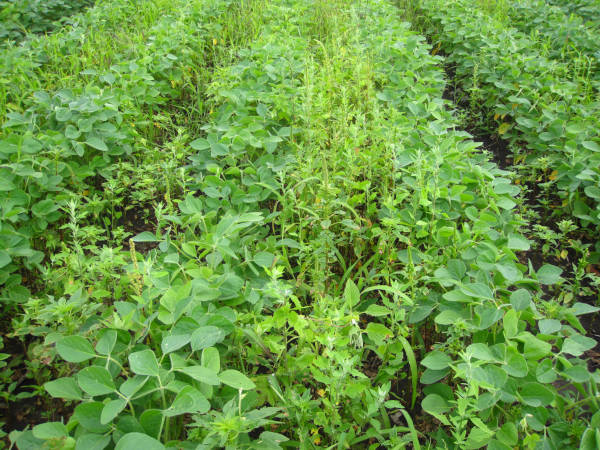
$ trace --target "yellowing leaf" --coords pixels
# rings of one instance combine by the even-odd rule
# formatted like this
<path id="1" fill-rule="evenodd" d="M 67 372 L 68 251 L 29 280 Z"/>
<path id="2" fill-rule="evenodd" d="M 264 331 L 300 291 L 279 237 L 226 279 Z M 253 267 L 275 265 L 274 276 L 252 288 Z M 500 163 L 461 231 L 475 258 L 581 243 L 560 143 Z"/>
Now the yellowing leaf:
<path id="1" fill-rule="evenodd" d="M 213 45 L 216 46 L 217 44 L 217 40 L 215 37 L 213 40 Z"/>
<path id="2" fill-rule="evenodd" d="M 325 390 L 321 388 L 317 390 L 317 393 L 320 397 L 324 397 L 325 395 Z"/>
<path id="3" fill-rule="evenodd" d="M 510 128 L 511 127 L 510 123 L 505 122 L 501 124 L 498 129 L 498 134 L 502 135 L 506 133 Z"/>
<path id="4" fill-rule="evenodd" d="M 498 119 L 500 116 L 497 112 L 494 116 L 494 120 L 498 120 Z"/>
<path id="5" fill-rule="evenodd" d="M 560 254 L 561 259 L 566 259 L 568 255 L 568 251 L 565 249 L 563 249 Z"/>
<path id="6" fill-rule="evenodd" d="M 549 180 L 555 180 L 557 177 L 558 172 L 555 170 L 548 176 Z"/>

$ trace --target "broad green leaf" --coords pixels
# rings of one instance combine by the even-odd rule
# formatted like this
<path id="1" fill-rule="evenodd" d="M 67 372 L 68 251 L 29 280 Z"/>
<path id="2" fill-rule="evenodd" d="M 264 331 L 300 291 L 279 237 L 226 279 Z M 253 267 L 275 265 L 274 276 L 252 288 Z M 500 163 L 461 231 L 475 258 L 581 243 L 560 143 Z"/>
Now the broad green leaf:
<path id="1" fill-rule="evenodd" d="M 112 400 L 105 404 L 101 414 L 100 422 L 103 424 L 107 424 L 111 422 L 127 405 L 127 401 L 122 398 Z"/>
<path id="2" fill-rule="evenodd" d="M 145 232 L 140 233 L 131 239 L 135 242 L 156 242 L 160 241 L 156 238 L 155 234 L 148 231 L 143 231 Z"/>
<path id="3" fill-rule="evenodd" d="M 77 380 L 79 385 L 83 391 L 92 396 L 99 396 L 108 394 L 113 392 L 116 390 L 114 382 L 108 370 L 103 367 L 95 366 L 90 366 L 81 370 L 77 375 Z"/>
<path id="4" fill-rule="evenodd" d="M 217 373 L 220 371 L 220 355 L 218 350 L 214 347 L 210 347 L 203 350 L 202 354 L 201 361 L 202 366 L 206 367 Z"/>
<path id="5" fill-rule="evenodd" d="M 202 326 L 197 329 L 191 336 L 191 346 L 193 351 L 201 350 L 213 346 L 217 343 L 222 342 L 225 336 L 225 332 L 221 329 L 217 327 L 213 326 Z"/>
<path id="6" fill-rule="evenodd" d="M 387 308 L 386 307 L 374 304 L 371 304 L 364 312 L 364 314 L 367 314 L 374 317 L 378 317 L 385 316 L 391 314 L 391 311 Z"/>
<path id="7" fill-rule="evenodd" d="M 518 313 L 513 309 L 509 309 L 505 314 L 503 318 L 504 333 L 507 339 L 509 339 L 517 335 L 518 329 Z"/>
<path id="8" fill-rule="evenodd" d="M 157 440 L 145 434 L 137 432 L 133 432 L 124 435 L 117 443 L 115 450 L 137 450 L 141 449 L 146 450 L 165 450 L 165 446 Z"/>
<path id="9" fill-rule="evenodd" d="M 529 333 L 525 333 L 523 337 L 517 338 L 524 342 L 524 355 L 526 359 L 531 360 L 538 360 L 551 353 L 552 345 L 537 338 Z"/>
<path id="10" fill-rule="evenodd" d="M 517 445 L 518 441 L 518 432 L 517 428 L 515 424 L 511 422 L 506 422 L 496 433 L 496 438 L 502 443 L 511 447 Z"/>
<path id="11" fill-rule="evenodd" d="M 525 404 L 535 407 L 549 405 L 554 399 L 554 392 L 542 384 L 534 382 L 526 383 L 519 389 L 519 393 Z"/>
<path id="12" fill-rule="evenodd" d="M 548 285 L 558 283 L 561 279 L 562 269 L 553 265 L 549 264 L 545 264 L 538 270 L 537 275 L 538 281 L 543 284 L 547 284 Z"/>
<path id="13" fill-rule="evenodd" d="M 140 423 L 146 433 L 147 434 L 155 438 L 158 438 L 158 433 L 160 429 L 160 425 L 163 419 L 162 411 L 155 409 L 146 409 L 140 416 Z"/>
<path id="14" fill-rule="evenodd" d="M 513 377 L 521 378 L 526 376 L 528 372 L 528 367 L 526 359 L 523 357 L 517 349 L 513 347 L 508 347 L 506 355 L 505 364 L 503 367 L 504 371 L 509 375 Z"/>
<path id="15" fill-rule="evenodd" d="M 6 266 L 11 263 L 12 260 L 9 254 L 4 250 L 0 250 L 0 268 L 2 268 Z"/>
<path id="16" fill-rule="evenodd" d="M 248 390 L 252 390 L 256 387 L 255 383 L 247 377 L 247 376 L 236 370 L 225 370 L 219 374 L 219 378 L 221 382 L 236 389 Z"/>
<path id="17" fill-rule="evenodd" d="M 536 379 L 541 383 L 547 384 L 552 383 L 557 379 L 557 374 L 551 359 L 545 359 L 539 363 L 536 369 Z"/>
<path id="18" fill-rule="evenodd" d="M 520 235 L 510 234 L 508 240 L 508 248 L 519 251 L 528 251 L 530 248 L 530 242 L 526 239 Z"/>
<path id="19" fill-rule="evenodd" d="M 467 349 L 467 353 L 469 353 L 475 358 L 485 361 L 493 361 L 496 359 L 492 353 L 488 345 L 481 343 L 476 343 L 468 346 Z"/>
<path id="20" fill-rule="evenodd" d="M 421 364 L 430 369 L 435 370 L 442 370 L 448 367 L 452 360 L 448 355 L 440 351 L 434 351 L 429 353 L 421 362 Z"/>
<path id="21" fill-rule="evenodd" d="M 73 377 L 65 377 L 47 382 L 44 385 L 45 390 L 53 397 L 68 400 L 83 400 L 82 392 L 76 381 Z"/>
<path id="22" fill-rule="evenodd" d="M 376 345 L 380 345 L 384 344 L 386 340 L 393 337 L 393 332 L 383 324 L 375 322 L 369 322 L 366 328 L 367 335 Z"/>
<path id="23" fill-rule="evenodd" d="M 543 319 L 538 322 L 538 326 L 541 333 L 550 335 L 555 333 L 559 331 L 562 327 L 560 321 L 553 319 Z"/>
<path id="24" fill-rule="evenodd" d="M 526 309 L 530 306 L 531 302 L 531 297 L 530 292 L 522 288 L 515 291 L 511 294 L 510 299 L 511 304 L 516 311 L 522 311 Z"/>
<path id="25" fill-rule="evenodd" d="M 133 353 L 129 355 L 129 363 L 132 371 L 139 375 L 155 376 L 156 378 L 159 374 L 159 367 L 158 362 L 154 353 L 152 350 L 147 349 Z"/>
<path id="26" fill-rule="evenodd" d="M 60 422 L 47 422 L 34 426 L 32 430 L 34 435 L 37 439 L 41 439 L 45 440 L 59 438 L 63 437 L 68 435 L 68 431 L 66 426 Z"/>
<path id="27" fill-rule="evenodd" d="M 107 447 L 111 439 L 110 435 L 94 434 L 85 434 L 77 438 L 77 442 L 75 450 L 102 450 Z"/>
<path id="28" fill-rule="evenodd" d="M 166 336 L 161 343 L 161 350 L 165 355 L 178 350 L 183 347 L 189 343 L 191 339 L 191 335 L 187 334 L 180 335 L 176 335 Z"/>
<path id="29" fill-rule="evenodd" d="M 588 426 L 584 432 L 580 441 L 579 450 L 597 450 L 600 446 L 600 441 L 598 438 L 598 430 Z"/>
<path id="30" fill-rule="evenodd" d="M 421 404 L 423 410 L 436 418 L 449 427 L 450 423 L 444 414 L 450 411 L 450 407 L 445 399 L 437 394 L 428 394 L 423 400 Z"/>
<path id="31" fill-rule="evenodd" d="M 360 292 L 358 288 L 354 282 L 350 279 L 348 279 L 345 286 L 344 293 L 344 299 L 346 303 L 350 308 L 358 304 L 360 300 Z"/>
<path id="32" fill-rule="evenodd" d="M 102 424 L 100 421 L 102 411 L 104 407 L 104 404 L 100 402 L 89 402 L 80 404 L 76 407 L 73 415 L 73 419 L 77 420 L 83 428 L 93 433 L 103 434 L 110 429 L 109 425 Z"/>
<path id="33" fill-rule="evenodd" d="M 198 381 L 211 385 L 219 385 L 220 381 L 218 376 L 216 372 L 206 367 L 200 366 L 191 366 L 182 368 L 176 370 L 189 376 Z"/>
<path id="34" fill-rule="evenodd" d="M 106 329 L 96 344 L 96 350 L 99 354 L 104 355 L 109 355 L 112 351 L 116 343 L 117 337 L 117 331 L 112 329 Z"/>
<path id="35" fill-rule="evenodd" d="M 147 376 L 136 375 L 132 378 L 129 378 L 124 382 L 120 385 L 119 390 L 122 394 L 129 398 L 131 397 L 142 388 L 149 379 Z"/>
<path id="36" fill-rule="evenodd" d="M 585 352 L 595 347 L 597 343 L 594 339 L 578 334 L 573 334 L 573 335 L 564 340 L 561 351 L 564 353 L 570 354 L 574 356 L 581 356 Z"/>
<path id="37" fill-rule="evenodd" d="M 187 386 L 178 393 L 170 407 L 162 412 L 165 417 L 171 417 L 183 414 L 194 413 L 198 413 L 202 414 L 207 412 L 210 408 L 210 404 L 201 392 L 191 386 Z"/>
<path id="38" fill-rule="evenodd" d="M 105 142 L 100 138 L 95 136 L 91 136 L 87 138 L 86 143 L 89 146 L 101 151 L 108 151 L 108 148 Z"/>
<path id="39" fill-rule="evenodd" d="M 467 283 L 460 288 L 463 293 L 471 297 L 484 299 L 493 300 L 493 294 L 491 289 L 486 284 L 480 283 Z"/>
<path id="40" fill-rule="evenodd" d="M 253 259 L 255 263 L 259 266 L 266 268 L 270 268 L 273 264 L 275 260 L 275 255 L 271 254 L 273 253 L 263 251 L 256 254 L 255 254 Z"/>
<path id="41" fill-rule="evenodd" d="M 69 336 L 62 339 L 56 343 L 56 348 L 59 355 L 66 361 L 74 363 L 79 363 L 95 357 L 96 355 L 92 346 L 86 339 L 80 336 Z"/>
<path id="42" fill-rule="evenodd" d="M 565 369 L 563 373 L 569 379 L 574 382 L 579 383 L 584 383 L 590 381 L 590 374 L 586 367 L 581 365 L 577 365 L 572 367 Z"/>

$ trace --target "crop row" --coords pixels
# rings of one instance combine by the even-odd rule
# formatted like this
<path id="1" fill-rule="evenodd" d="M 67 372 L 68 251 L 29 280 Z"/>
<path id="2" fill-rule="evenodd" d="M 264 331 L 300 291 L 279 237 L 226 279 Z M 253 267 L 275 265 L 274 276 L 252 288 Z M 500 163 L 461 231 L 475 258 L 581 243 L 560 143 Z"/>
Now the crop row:
<path id="1" fill-rule="evenodd" d="M 137 159 L 166 137 L 173 125 L 156 114 L 157 109 L 171 101 L 193 98 L 192 102 L 201 102 L 200 95 L 208 61 L 218 53 L 212 41 L 222 27 L 219 17 L 232 7 L 230 3 L 220 2 L 209 8 L 202 8 L 196 3 L 184 16 L 172 12 L 178 7 L 173 2 L 167 10 L 154 9 L 153 16 L 147 15 L 147 42 L 138 37 L 136 45 L 130 43 L 124 56 L 105 50 L 106 58 L 103 64 L 84 70 L 78 65 L 58 73 L 62 75 L 55 90 L 46 73 L 59 63 L 58 55 L 36 68 L 28 53 L 15 54 L 13 69 L 21 63 L 28 68 L 27 82 L 4 85 L 7 100 L 6 115 L 0 136 L 1 215 L 3 224 L 0 240 L 0 284 L 4 286 L 2 297 L 6 301 L 19 301 L 28 297 L 28 291 L 21 286 L 23 267 L 29 270 L 39 268 L 43 260 L 45 247 L 56 245 L 52 238 L 55 234 L 47 232 L 49 224 L 61 223 L 67 212 L 60 207 L 85 191 L 87 202 L 91 202 L 98 187 L 98 173 L 109 174 L 111 166 L 120 159 Z M 59 40 L 60 35 L 50 37 L 68 48 L 93 30 L 73 30 L 65 32 L 64 41 Z M 93 45 L 83 51 L 89 54 L 97 47 Z M 112 222 L 101 224 L 111 232 Z M 184 110 L 178 113 L 185 117 L 189 112 Z M 45 91 L 35 89 L 46 85 Z M 94 20 L 101 19 L 92 13 Z M 201 104 L 197 107 L 202 115 Z"/>
<path id="2" fill-rule="evenodd" d="M 586 22 L 590 22 L 597 25 L 600 21 L 600 15 L 598 11 L 599 4 L 598 0 L 577 0 L 573 1 L 567 0 L 547 0 L 547 3 L 558 6 L 569 15 L 574 14 L 579 16 Z"/>
<path id="3" fill-rule="evenodd" d="M 5 0 L 0 2 L 0 48 L 10 43 L 19 42 L 30 34 L 50 32 L 55 28 L 69 21 L 69 18 L 83 9 L 95 3 L 91 0 Z"/>
<path id="4" fill-rule="evenodd" d="M 596 227 L 600 221 L 600 147 L 596 120 L 600 107 L 592 82 L 567 62 L 556 61 L 543 56 L 536 41 L 478 10 L 471 0 L 454 1 L 448 14 L 441 13 L 438 2 L 431 0 L 423 3 L 422 8 L 430 26 L 425 25 L 435 45 L 446 53 L 448 64 L 455 68 L 458 81 L 463 89 L 471 94 L 471 103 L 482 109 L 482 113 L 498 125 L 497 133 L 511 142 L 516 162 L 523 162 L 527 170 L 532 170 L 547 189 L 556 188 L 564 206 L 583 223 Z"/>
<path id="5" fill-rule="evenodd" d="M 544 53 L 543 43 L 547 41 L 549 48 L 546 55 L 553 59 L 560 59 L 579 67 L 584 78 L 590 77 L 590 82 L 595 82 L 597 90 L 600 82 L 597 71 L 600 58 L 600 51 L 596 41 L 599 28 L 585 24 L 580 17 L 566 14 L 561 8 L 549 5 L 543 0 L 524 1 L 512 2 L 508 5 L 507 12 L 508 24 L 527 34 L 536 33 L 543 39 L 539 49 Z"/>
<path id="6" fill-rule="evenodd" d="M 165 185 L 161 200 L 153 198 L 153 230 L 136 234 L 125 253 L 116 239 L 109 246 L 91 237 L 93 226 L 116 214 L 108 196 L 131 199 L 116 188 L 93 200 L 52 194 L 49 204 L 66 206 L 60 220 L 69 242 L 43 266 L 47 279 L 61 280 L 23 304 L 23 316 L 14 322 L 17 333 L 41 337 L 34 357 L 55 368 L 52 374 L 40 372 L 46 392 L 76 405 L 69 422 L 48 422 L 12 436 L 20 450 L 50 446 L 128 449 L 142 444 L 150 449 L 179 448 L 384 447 L 395 448 L 434 439 L 440 447 L 508 449 L 520 444 L 576 446 L 583 434 L 587 448 L 594 448 L 597 419 L 587 420 L 581 411 L 597 413 L 595 378 L 580 357 L 596 343 L 586 337 L 577 317 L 595 308 L 548 299 L 562 279 L 560 268 L 547 264 L 537 268 L 518 259 L 531 245 L 518 231 L 524 222 L 514 213 L 520 189 L 511 182 L 512 174 L 491 163 L 459 126 L 442 97 L 446 85 L 439 57 L 430 55 L 431 47 L 395 17 L 399 11 L 385 0 L 242 2 L 187 1 L 176 13 L 158 15 L 149 35 L 141 39 L 134 71 L 130 59 L 115 56 L 106 72 L 90 74 L 79 88 L 34 96 L 22 117 L 31 121 L 9 126 L 22 149 L 26 138 L 44 145 L 56 138 L 62 153 L 47 165 L 104 176 L 123 167 L 123 159 L 171 158 Z M 234 30 L 244 30 L 254 41 L 243 40 L 230 62 L 225 52 L 210 54 Z M 417 401 L 443 425 L 426 437 L 414 421 Z M 144 196 L 162 179 L 150 172 Z M 160 131 L 162 117 L 172 117 L 168 132 Z M 172 112 L 175 104 L 189 105 L 183 114 Z M 215 72 L 193 77 L 211 63 Z M 51 105 L 36 119 L 38 105 Z M 94 186 L 81 182 L 72 192 Z M 24 215 L 37 204 L 24 204 Z M 99 112 L 107 119 L 88 120 Z M 79 129 L 91 121 L 92 132 Z M 144 92 L 125 90 L 143 85 Z M 20 118 L 11 110 L 8 121 Z"/>

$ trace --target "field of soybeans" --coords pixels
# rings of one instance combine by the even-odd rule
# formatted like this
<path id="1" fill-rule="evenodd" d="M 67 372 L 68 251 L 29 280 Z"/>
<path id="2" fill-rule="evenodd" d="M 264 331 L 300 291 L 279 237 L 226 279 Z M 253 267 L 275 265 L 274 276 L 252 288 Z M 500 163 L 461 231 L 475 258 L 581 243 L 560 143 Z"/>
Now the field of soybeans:
<path id="1" fill-rule="evenodd" d="M 600 444 L 600 0 L 0 0 L 0 450 L 181 450 L 386 449 L 597 450 Z"/>

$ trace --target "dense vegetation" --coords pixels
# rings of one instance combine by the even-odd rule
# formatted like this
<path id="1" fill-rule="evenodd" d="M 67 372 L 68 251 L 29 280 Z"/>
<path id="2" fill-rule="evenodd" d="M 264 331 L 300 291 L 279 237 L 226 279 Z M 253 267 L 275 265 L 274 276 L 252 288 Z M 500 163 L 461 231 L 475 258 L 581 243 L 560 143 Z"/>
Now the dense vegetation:
<path id="1" fill-rule="evenodd" d="M 102 0 L 95 2 L 6 2 L 0 77 L 0 286 L 4 353 L 0 355 L 4 444 L 21 449 L 239 449 L 321 448 L 594 449 L 600 447 L 600 405 L 595 355 L 599 294 L 600 163 L 598 49 L 595 44 L 600 8 L 596 1 L 438 0 Z"/>

